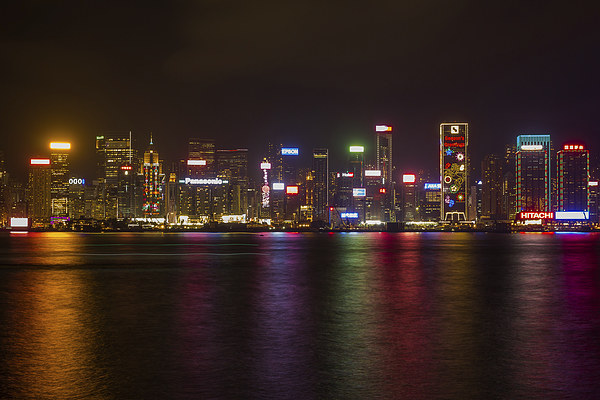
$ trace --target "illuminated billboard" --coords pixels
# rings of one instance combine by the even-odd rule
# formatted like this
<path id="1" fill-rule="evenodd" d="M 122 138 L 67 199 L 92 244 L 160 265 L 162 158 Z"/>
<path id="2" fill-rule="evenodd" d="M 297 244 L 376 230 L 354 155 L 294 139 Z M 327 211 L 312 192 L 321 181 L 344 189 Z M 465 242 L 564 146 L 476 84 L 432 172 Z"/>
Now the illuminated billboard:
<path id="1" fill-rule="evenodd" d="M 391 126 L 383 125 L 376 125 L 375 127 L 375 131 L 378 132 L 390 132 L 392 131 L 392 127 Z"/>
<path id="2" fill-rule="evenodd" d="M 66 142 L 51 142 L 50 145 L 50 149 L 57 150 L 67 150 L 71 149 L 71 144 Z"/>
<path id="3" fill-rule="evenodd" d="M 552 212 L 520 212 L 518 217 L 522 220 L 530 220 L 549 219 L 554 219 L 554 213 Z"/>
<path id="4" fill-rule="evenodd" d="M 30 159 L 30 165 L 50 165 L 50 159 L 44 158 L 45 159 L 37 158 L 34 158 Z"/>
<path id="5" fill-rule="evenodd" d="M 441 188 L 441 183 L 425 183 L 424 185 L 424 189 L 427 190 L 440 190 Z"/>
<path id="6" fill-rule="evenodd" d="M 342 175 L 340 176 L 345 177 L 350 177 L 350 178 L 354 177 L 354 173 L 352 172 L 344 172 L 340 174 Z"/>
<path id="7" fill-rule="evenodd" d="M 342 212 L 339 216 L 343 219 L 357 219 L 359 218 L 359 214 L 356 212 Z"/>
<path id="8" fill-rule="evenodd" d="M 382 175 L 381 170 L 365 170 L 364 174 L 365 174 L 366 177 L 379 177 Z"/>
<path id="9" fill-rule="evenodd" d="M 121 170 L 126 171 L 130 171 L 132 170 L 132 166 L 130 165 L 123 165 L 122 167 L 121 165 Z"/>
<path id="10" fill-rule="evenodd" d="M 588 186 L 598 186 L 599 184 L 599 182 L 597 181 L 589 181 L 588 184 Z"/>
<path id="11" fill-rule="evenodd" d="M 273 190 L 284 190 L 285 188 L 285 184 L 283 183 L 273 183 Z"/>
<path id="12" fill-rule="evenodd" d="M 284 147 L 286 148 L 281 148 L 281 155 L 291 155 L 295 156 L 299 155 L 299 150 L 298 148 Z"/>
<path id="13" fill-rule="evenodd" d="M 403 183 L 415 183 L 416 179 L 416 176 L 413 174 L 403 174 Z"/>
<path id="14" fill-rule="evenodd" d="M 441 200 L 441 216 L 442 220 L 453 221 L 463 221 L 467 219 L 467 170 L 466 166 L 467 158 L 468 134 L 468 123 L 442 123 L 440 126 L 440 171 L 442 179 L 441 186 L 442 193 Z"/>
<path id="15" fill-rule="evenodd" d="M 589 212 L 587 211 L 559 211 L 555 212 L 555 219 L 558 220 L 588 220 L 589 218 Z"/>
<path id="16" fill-rule="evenodd" d="M 271 168 L 271 163 L 267 162 L 264 162 L 260 163 L 260 169 L 265 170 L 270 170 Z"/>
<path id="17" fill-rule="evenodd" d="M 205 166 L 207 162 L 205 161 L 207 160 L 195 160 L 189 159 L 191 160 L 187 160 L 187 165 L 190 166 Z"/>
<path id="18" fill-rule="evenodd" d="M 366 188 L 353 188 L 353 197 L 365 197 L 366 195 Z"/>
<path id="19" fill-rule="evenodd" d="M 192 178 L 187 178 L 187 177 L 183 180 L 178 181 L 181 183 L 193 185 L 220 185 L 228 182 L 227 180 L 223 180 L 219 178 L 198 178 L 200 179 Z"/>
<path id="20" fill-rule="evenodd" d="M 349 152 L 354 153 L 364 153 L 364 146 L 350 146 L 349 148 Z"/>
<path id="21" fill-rule="evenodd" d="M 520 149 L 526 151 L 538 151 L 543 150 L 543 145 L 521 145 Z"/>
<path id="22" fill-rule="evenodd" d="M 70 185 L 85 185 L 85 179 L 81 178 L 70 178 L 68 182 L 69 182 Z"/>
<path id="23" fill-rule="evenodd" d="M 28 227 L 28 218 L 21 218 L 11 217 L 10 222 L 10 227 L 13 228 L 19 228 Z"/>
<path id="24" fill-rule="evenodd" d="M 287 186 L 286 190 L 286 194 L 291 195 L 297 195 L 299 191 L 299 190 L 298 186 Z"/>

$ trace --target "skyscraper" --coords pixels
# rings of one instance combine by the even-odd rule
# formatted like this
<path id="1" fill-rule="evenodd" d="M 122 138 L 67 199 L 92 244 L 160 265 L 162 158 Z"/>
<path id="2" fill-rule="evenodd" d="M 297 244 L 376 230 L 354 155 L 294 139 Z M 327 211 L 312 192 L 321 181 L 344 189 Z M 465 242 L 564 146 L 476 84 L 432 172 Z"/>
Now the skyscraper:
<path id="1" fill-rule="evenodd" d="M 103 200 L 105 204 L 105 218 L 116 218 L 133 217 L 135 213 L 134 200 L 136 161 L 136 153 L 132 146 L 131 132 L 109 133 L 100 136 L 96 136 L 96 152 L 99 178 L 105 186 L 104 191 L 105 197 Z"/>
<path id="2" fill-rule="evenodd" d="M 190 138 L 188 144 L 188 177 L 193 178 L 212 178 L 216 176 L 216 156 L 215 139 Z"/>
<path id="3" fill-rule="evenodd" d="M 558 194 L 559 200 L 558 207 L 558 211 L 589 211 L 589 151 L 581 144 L 574 144 L 570 143 L 564 145 L 562 149 L 558 152 Z"/>
<path id="4" fill-rule="evenodd" d="M 313 151 L 313 164 L 312 168 L 313 172 L 313 185 L 314 189 L 313 194 L 313 204 L 314 216 L 313 220 L 328 221 L 328 208 L 329 200 L 328 195 L 329 191 L 328 178 L 329 174 L 328 149 L 324 148 L 315 148 Z"/>
<path id="5" fill-rule="evenodd" d="M 527 211 L 528 212 L 547 212 L 551 211 L 551 186 L 550 163 L 550 135 L 519 135 L 517 139 L 516 167 L 517 171 L 516 194 L 516 200 L 517 212 Z"/>
<path id="6" fill-rule="evenodd" d="M 481 210 L 483 219 L 493 220 L 506 219 L 504 212 L 503 201 L 503 196 L 504 162 L 500 157 L 494 154 L 487 154 L 484 158 L 481 164 L 482 180 L 482 189 Z"/>
<path id="7" fill-rule="evenodd" d="M 143 191 L 143 201 L 142 208 L 144 217 L 149 218 L 155 218 L 160 216 L 162 212 L 161 207 L 163 198 L 162 187 L 162 171 L 158 152 L 155 151 L 151 134 L 149 146 L 144 154 L 143 163 L 143 174 L 144 178 Z"/>
<path id="8" fill-rule="evenodd" d="M 393 166 L 392 127 L 387 125 L 376 125 L 375 129 L 376 133 L 376 166 L 377 170 L 381 171 L 381 176 L 383 187 L 386 191 L 382 194 L 383 200 L 383 210 L 382 221 L 388 222 L 395 220 L 394 203 L 395 196 L 394 191 Z"/>
<path id="9" fill-rule="evenodd" d="M 228 181 L 228 184 L 223 187 L 224 193 L 224 208 L 223 212 L 226 214 L 237 215 L 246 214 L 248 206 L 248 160 L 248 149 L 220 149 L 216 151 L 217 169 L 217 176 L 222 179 Z"/>
<path id="10" fill-rule="evenodd" d="M 50 142 L 51 182 L 51 217 L 58 220 L 67 219 L 69 216 L 68 206 L 69 208 L 69 155 L 71 147 L 71 143 L 59 142 Z"/>
<path id="11" fill-rule="evenodd" d="M 467 219 L 467 206 L 468 170 L 467 166 L 468 154 L 468 123 L 442 123 L 440 126 L 440 172 L 442 189 L 441 190 L 441 219 L 444 221 L 463 221 Z"/>
<path id="12" fill-rule="evenodd" d="M 30 218 L 32 227 L 45 227 L 49 225 L 51 213 L 51 183 L 52 179 L 51 160 L 48 158 L 30 158 L 28 196 L 28 217 Z"/>

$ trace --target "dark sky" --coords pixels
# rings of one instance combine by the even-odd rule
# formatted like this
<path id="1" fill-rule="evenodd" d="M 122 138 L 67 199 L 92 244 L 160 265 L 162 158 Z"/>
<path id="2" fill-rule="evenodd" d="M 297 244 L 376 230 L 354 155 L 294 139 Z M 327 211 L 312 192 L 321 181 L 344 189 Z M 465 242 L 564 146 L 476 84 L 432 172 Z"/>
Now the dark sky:
<path id="1" fill-rule="evenodd" d="M 400 169 L 433 168 L 437 164 L 438 123 L 445 121 L 466 121 L 470 123 L 470 144 L 475 163 L 486 153 L 499 151 L 519 133 L 550 133 L 558 144 L 567 139 L 584 139 L 593 152 L 600 152 L 600 129 L 596 121 L 600 105 L 600 40 L 597 11 L 588 3 L 545 1 L 368 1 L 350 4 L 346 1 L 234 1 L 108 2 L 48 1 L 14 1 L 0 6 L 0 135 L 10 171 L 24 171 L 28 156 L 45 152 L 50 138 L 72 140 L 75 164 L 82 169 L 93 152 L 94 135 L 106 131 L 131 131 L 141 140 L 152 130 L 157 146 L 167 159 L 183 158 L 189 136 L 216 138 L 220 148 L 249 147 L 257 159 L 268 139 L 299 146 L 305 154 L 315 147 L 328 147 L 337 161 L 351 142 L 361 142 L 373 151 L 373 127 L 377 122 L 394 125 L 395 159 Z"/>

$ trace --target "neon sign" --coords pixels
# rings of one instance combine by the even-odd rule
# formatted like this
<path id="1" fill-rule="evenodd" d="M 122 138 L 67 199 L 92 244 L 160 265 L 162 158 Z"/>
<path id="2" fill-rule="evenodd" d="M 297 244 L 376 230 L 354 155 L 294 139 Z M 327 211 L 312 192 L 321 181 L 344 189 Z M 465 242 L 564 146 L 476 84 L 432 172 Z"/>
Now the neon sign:
<path id="1" fill-rule="evenodd" d="M 378 132 L 390 132 L 392 131 L 392 127 L 391 126 L 383 125 L 376 125 L 375 127 L 375 131 Z"/>
<path id="2" fill-rule="evenodd" d="M 538 151 L 543 150 L 543 145 L 522 145 L 521 148 L 521 150 L 528 151 Z"/>
<path id="3" fill-rule="evenodd" d="M 564 145 L 563 148 L 565 150 L 584 150 L 584 146 L 582 145 Z"/>
<path id="4" fill-rule="evenodd" d="M 357 212 L 342 212 L 340 215 L 342 219 L 355 219 L 359 218 L 359 216 Z"/>
<path id="5" fill-rule="evenodd" d="M 440 190 L 441 188 L 441 183 L 425 183 L 424 185 L 424 189 L 427 190 Z"/>
<path id="6" fill-rule="evenodd" d="M 81 178 L 70 178 L 68 182 L 69 182 L 70 185 L 84 185 L 85 183 L 85 179 Z"/>
<path id="7" fill-rule="evenodd" d="M 195 178 L 185 178 L 182 183 L 180 179 L 180 183 L 190 184 L 193 185 L 220 185 L 224 183 L 228 183 L 228 181 L 225 181 L 219 178 L 203 178 L 199 179 Z"/>
<path id="8" fill-rule="evenodd" d="M 365 197 L 366 195 L 366 188 L 353 188 L 353 197 Z"/>
<path id="9" fill-rule="evenodd" d="M 50 165 L 50 159 L 43 159 L 34 158 L 30 159 L 30 165 Z"/>
<path id="10" fill-rule="evenodd" d="M 413 174 L 404 174 L 403 177 L 403 183 L 414 183 L 416 180 L 416 176 Z"/>
<path id="11" fill-rule="evenodd" d="M 354 177 L 354 173 L 352 172 L 344 172 L 340 175 L 343 177 L 350 177 L 350 178 Z"/>
<path id="12" fill-rule="evenodd" d="M 271 168 L 271 163 L 267 162 L 264 162 L 260 163 L 260 169 L 265 170 L 270 170 Z"/>
<path id="13" fill-rule="evenodd" d="M 286 194 L 291 195 L 296 195 L 299 193 L 299 189 L 298 186 L 287 186 L 286 190 Z"/>
<path id="14" fill-rule="evenodd" d="M 291 155 L 295 156 L 299 155 L 299 149 L 297 148 L 281 148 L 281 155 Z"/>
<path id="15" fill-rule="evenodd" d="M 554 219 L 554 213 L 552 212 L 520 212 L 520 219 L 525 220 L 534 219 L 536 220 L 541 219 Z"/>
<path id="16" fill-rule="evenodd" d="M 28 227 L 28 218 L 20 218 L 12 217 L 11 216 L 10 223 L 11 228 L 17 228 Z"/>
<path id="17" fill-rule="evenodd" d="M 279 190 L 277 191 L 284 190 L 285 188 L 285 184 L 283 183 L 273 183 L 273 190 Z"/>
<path id="18" fill-rule="evenodd" d="M 190 166 L 204 166 L 207 164 L 206 160 L 195 160 L 189 159 L 191 160 L 187 160 L 187 165 Z"/>
<path id="19" fill-rule="evenodd" d="M 350 146 L 349 148 L 349 152 L 354 153 L 363 153 L 364 151 L 364 146 Z"/>
<path id="20" fill-rule="evenodd" d="M 588 220 L 589 218 L 589 212 L 587 211 L 559 211 L 555 212 L 555 219 L 560 220 Z"/>
<path id="21" fill-rule="evenodd" d="M 71 149 L 71 144 L 66 142 L 51 142 L 50 145 L 50 149 L 59 150 L 67 150 Z"/>
<path id="22" fill-rule="evenodd" d="M 366 177 L 380 177 L 381 175 L 381 170 L 365 170 L 365 172 L 364 173 Z"/>

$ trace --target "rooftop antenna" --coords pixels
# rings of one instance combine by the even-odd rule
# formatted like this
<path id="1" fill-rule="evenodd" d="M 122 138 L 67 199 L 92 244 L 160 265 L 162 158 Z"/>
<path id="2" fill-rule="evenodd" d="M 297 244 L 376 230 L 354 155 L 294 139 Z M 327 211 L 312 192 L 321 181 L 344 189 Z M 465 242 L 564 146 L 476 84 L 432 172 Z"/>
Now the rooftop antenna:
<path id="1" fill-rule="evenodd" d="M 152 132 L 150 132 L 150 145 L 153 145 Z"/>

